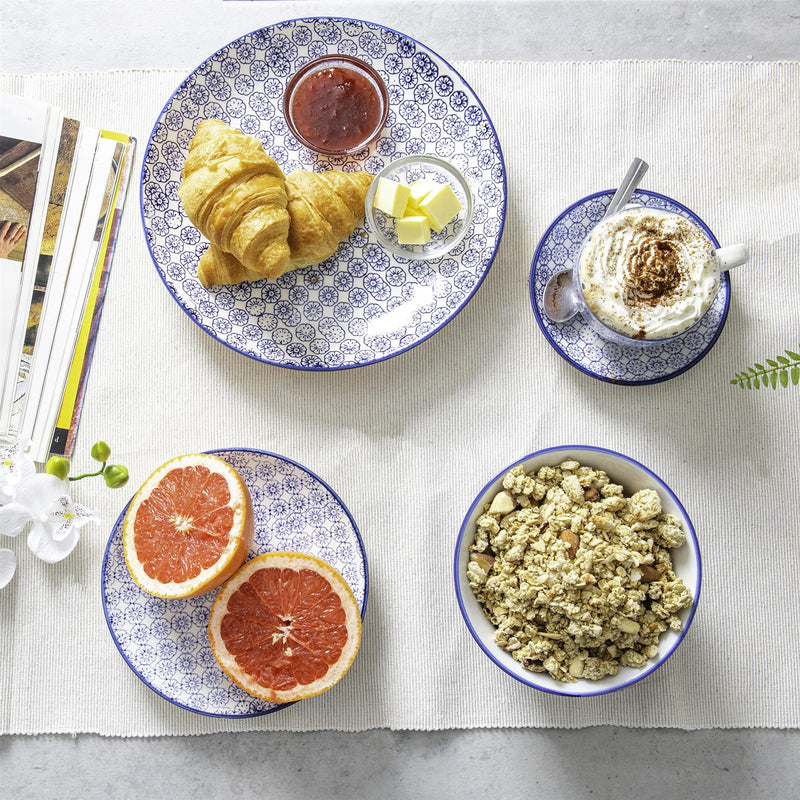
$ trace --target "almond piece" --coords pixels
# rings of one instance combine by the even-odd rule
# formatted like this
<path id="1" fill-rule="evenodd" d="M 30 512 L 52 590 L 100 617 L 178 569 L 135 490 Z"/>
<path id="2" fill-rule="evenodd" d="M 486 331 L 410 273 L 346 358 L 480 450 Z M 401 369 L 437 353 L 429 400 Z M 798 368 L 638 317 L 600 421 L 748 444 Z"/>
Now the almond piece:
<path id="1" fill-rule="evenodd" d="M 559 538 L 563 541 L 567 543 L 568 547 L 567 555 L 570 560 L 574 560 L 575 556 L 576 556 L 579 543 L 579 535 L 570 530 L 565 530 L 560 534 Z"/>
<path id="2" fill-rule="evenodd" d="M 631 634 L 638 634 L 640 630 L 640 624 L 626 617 L 620 617 L 617 622 L 618 629 L 624 633 Z"/>
<path id="3" fill-rule="evenodd" d="M 648 583 L 662 579 L 663 574 L 663 569 L 656 567 L 655 568 L 649 565 L 640 565 L 639 569 L 641 573 L 641 583 Z"/>
<path id="4" fill-rule="evenodd" d="M 495 561 L 494 557 L 486 553 L 472 553 L 472 561 L 476 562 L 485 572 L 489 572 Z"/>
<path id="5" fill-rule="evenodd" d="M 516 503 L 512 495 L 507 491 L 501 491 L 493 499 L 488 510 L 488 513 L 493 514 L 499 514 L 503 515 L 514 511 L 516 507 Z"/>
<path id="6" fill-rule="evenodd" d="M 525 659 L 521 662 L 525 668 L 533 672 L 540 673 L 547 672 L 542 662 L 538 660 L 529 659 Z"/>

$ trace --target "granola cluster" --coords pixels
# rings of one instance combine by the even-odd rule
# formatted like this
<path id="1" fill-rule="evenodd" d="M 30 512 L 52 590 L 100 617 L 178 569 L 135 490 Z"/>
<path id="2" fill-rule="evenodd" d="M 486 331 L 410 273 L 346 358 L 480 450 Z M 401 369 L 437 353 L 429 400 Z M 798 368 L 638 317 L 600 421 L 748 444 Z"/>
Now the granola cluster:
<path id="1" fill-rule="evenodd" d="M 617 673 L 618 665 L 640 667 L 657 655 L 659 636 L 668 629 L 680 631 L 682 624 L 677 612 L 693 603 L 690 591 L 675 574 L 669 550 L 685 544 L 685 535 L 677 517 L 663 512 L 659 496 L 653 489 L 643 489 L 626 498 L 623 487 L 610 481 L 607 474 L 569 459 L 557 466 L 546 466 L 528 474 L 519 465 L 505 475 L 502 490 L 478 519 L 467 570 L 468 581 L 489 620 L 496 627 L 495 642 L 529 670 L 548 673 L 557 680 L 597 679 Z"/>

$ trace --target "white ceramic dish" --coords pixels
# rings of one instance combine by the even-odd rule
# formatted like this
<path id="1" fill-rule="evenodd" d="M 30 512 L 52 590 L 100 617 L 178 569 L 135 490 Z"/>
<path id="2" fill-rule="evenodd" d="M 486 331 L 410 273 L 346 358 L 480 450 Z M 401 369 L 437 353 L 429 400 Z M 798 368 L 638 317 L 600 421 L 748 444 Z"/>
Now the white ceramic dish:
<path id="1" fill-rule="evenodd" d="M 455 550 L 454 575 L 457 600 L 464 620 L 473 638 L 493 663 L 505 672 L 528 686 L 553 694 L 585 697 L 618 691 L 643 679 L 660 667 L 675 651 L 687 633 L 697 608 L 701 590 L 701 562 L 697 538 L 689 516 L 676 496 L 663 480 L 637 461 L 614 451 L 590 446 L 564 446 L 545 449 L 531 454 L 504 469 L 482 489 L 468 511 L 461 528 Z M 502 488 L 502 480 L 506 473 L 517 464 L 523 465 L 526 473 L 546 465 L 556 465 L 568 459 L 606 471 L 612 481 L 623 485 L 626 497 L 643 488 L 655 488 L 661 499 L 663 510 L 676 516 L 681 520 L 687 540 L 684 546 L 671 550 L 675 572 L 692 592 L 693 602 L 691 606 L 678 612 L 684 626 L 680 632 L 666 631 L 660 639 L 658 658 L 649 660 L 642 669 L 620 667 L 616 676 L 608 676 L 596 681 L 579 679 L 576 683 L 566 683 L 556 680 L 546 673 L 535 673 L 525 668 L 494 642 L 495 628 L 485 615 L 466 579 L 466 570 L 469 559 L 469 548 L 474 538 L 476 520 L 483 512 L 484 507 Z"/>

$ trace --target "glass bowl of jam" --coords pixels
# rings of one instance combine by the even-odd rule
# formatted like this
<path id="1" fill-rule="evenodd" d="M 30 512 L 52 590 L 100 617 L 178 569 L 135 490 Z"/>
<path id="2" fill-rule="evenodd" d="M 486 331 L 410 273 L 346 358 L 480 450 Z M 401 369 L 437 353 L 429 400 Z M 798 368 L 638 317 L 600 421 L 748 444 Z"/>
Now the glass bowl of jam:
<path id="1" fill-rule="evenodd" d="M 472 191 L 464 175 L 450 162 L 432 155 L 413 155 L 402 157 L 390 163 L 376 175 L 365 199 L 366 226 L 385 250 L 400 258 L 414 260 L 435 260 L 450 252 L 464 239 L 471 227 L 474 209 Z"/>
<path id="2" fill-rule="evenodd" d="M 388 91 L 379 73 L 368 62 L 346 55 L 337 54 L 323 56 L 308 62 L 290 79 L 284 94 L 284 114 L 291 132 L 302 145 L 319 154 L 335 156 L 359 152 L 376 138 L 386 123 L 389 107 Z"/>

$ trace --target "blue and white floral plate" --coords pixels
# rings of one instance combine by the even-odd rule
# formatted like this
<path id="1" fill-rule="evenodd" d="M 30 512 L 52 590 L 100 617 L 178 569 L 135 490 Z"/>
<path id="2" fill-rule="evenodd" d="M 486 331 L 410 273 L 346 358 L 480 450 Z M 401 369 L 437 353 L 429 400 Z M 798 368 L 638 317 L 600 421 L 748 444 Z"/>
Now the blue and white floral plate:
<path id="1" fill-rule="evenodd" d="M 162 110 L 146 147 L 141 179 L 141 209 L 148 245 L 158 273 L 181 308 L 207 333 L 235 350 L 260 361 L 291 368 L 311 370 L 345 369 L 373 363 L 402 353 L 437 332 L 466 305 L 490 269 L 503 230 L 506 201 L 505 171 L 501 149 L 490 119 L 476 95 L 452 67 L 420 43 L 400 33 L 372 23 L 342 18 L 309 18 L 284 22 L 249 33 L 214 53 L 185 79 Z M 208 243 L 188 221 L 176 193 L 189 144 L 197 124 L 205 118 L 218 118 L 257 138 L 285 172 L 298 168 L 378 171 L 401 155 L 434 154 L 450 161 L 469 181 L 475 201 L 474 226 L 459 246 L 439 261 L 425 263 L 391 256 L 378 245 L 375 237 L 361 225 L 323 264 L 283 274 L 280 278 L 205 289 L 196 278 L 197 262 Z M 289 78 L 309 59 L 329 53 L 351 54 L 369 62 L 380 72 L 389 90 L 390 108 L 387 124 L 375 144 L 352 156 L 329 158 L 319 156 L 302 147 L 289 132 L 282 113 L 282 95 Z"/>
<path id="2" fill-rule="evenodd" d="M 134 583 L 127 568 L 123 552 L 122 527 L 127 505 L 115 524 L 106 549 L 102 569 L 102 601 L 107 623 L 117 648 L 134 673 L 153 691 L 180 707 L 206 715 L 224 717 L 250 717 L 277 711 L 290 704 L 276 704 L 254 698 L 232 682 L 219 667 L 210 646 L 207 628 L 209 614 L 216 592 L 189 599 L 167 600 L 147 594 Z M 256 531 L 250 557 L 269 551 L 284 550 L 313 554 L 336 568 L 353 591 L 363 617 L 368 595 L 368 568 L 363 543 L 355 523 L 343 502 L 325 482 L 298 463 L 268 452 L 246 449 L 212 451 L 235 467 L 251 491 Z"/>
<path id="3" fill-rule="evenodd" d="M 692 367 L 706 355 L 719 337 L 725 323 L 730 303 L 730 282 L 728 273 L 723 273 L 716 298 L 702 320 L 686 333 L 659 346 L 644 348 L 620 345 L 605 340 L 592 330 L 579 315 L 564 323 L 553 323 L 544 312 L 542 301 L 545 286 L 552 275 L 571 267 L 587 235 L 602 218 L 614 192 L 610 190 L 593 194 L 571 205 L 551 224 L 538 245 L 531 266 L 529 288 L 534 315 L 546 339 L 561 356 L 579 370 L 595 378 L 616 384 L 639 385 L 655 383 L 671 379 Z M 686 207 L 668 197 L 650 191 L 636 191 L 630 202 L 676 213 L 690 219 L 701 228 L 716 247 L 720 245 L 704 222 Z"/>

